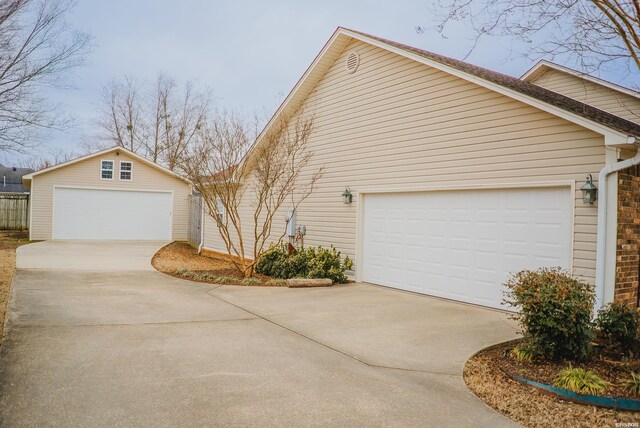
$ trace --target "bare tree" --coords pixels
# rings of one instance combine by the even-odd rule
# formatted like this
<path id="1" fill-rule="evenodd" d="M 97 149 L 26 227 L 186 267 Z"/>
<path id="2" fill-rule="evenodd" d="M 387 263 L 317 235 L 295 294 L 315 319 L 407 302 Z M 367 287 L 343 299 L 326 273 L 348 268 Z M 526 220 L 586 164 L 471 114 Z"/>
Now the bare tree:
<path id="1" fill-rule="evenodd" d="M 37 171 L 43 169 L 72 160 L 82 155 L 81 153 L 73 151 L 66 151 L 62 149 L 52 149 L 46 154 L 42 154 L 23 159 L 19 164 L 20 167 L 29 168 Z"/>
<path id="2" fill-rule="evenodd" d="M 113 81 L 103 88 L 102 118 L 99 122 L 105 133 L 105 138 L 108 146 L 117 145 L 137 153 L 145 146 L 147 131 L 147 124 L 142 115 L 142 108 L 143 104 L 140 98 L 139 84 L 131 77 L 126 77 L 123 82 Z"/>
<path id="3" fill-rule="evenodd" d="M 54 85 L 59 83 L 65 72 L 81 63 L 91 38 L 87 34 L 70 30 L 63 19 L 74 4 L 72 0 L 0 0 L 0 149 L 4 152 L 25 153 L 37 143 L 40 132 L 45 129 L 61 127 L 65 122 L 62 116 L 56 113 L 41 94 L 43 85 Z"/>
<path id="4" fill-rule="evenodd" d="M 623 65 L 631 72 L 640 72 L 640 3 L 636 0 L 452 0 L 448 1 L 438 0 L 433 10 L 437 24 L 435 28 L 444 36 L 447 25 L 455 21 L 463 22 L 474 31 L 475 42 L 469 53 L 471 53 L 480 39 L 486 36 L 504 36 L 534 44 L 530 52 L 532 55 L 565 56 L 578 61 L 587 71 L 594 71 L 606 65 L 617 67 Z M 417 27 L 417 31 L 424 31 L 425 27 Z"/>
<path id="5" fill-rule="evenodd" d="M 183 164 L 183 169 L 202 197 L 206 212 L 216 220 L 220 235 L 235 266 L 246 278 L 254 274 L 255 264 L 269 242 L 281 243 L 286 232 L 273 237 L 273 224 L 277 214 L 282 214 L 282 209 L 296 211 L 298 207 L 311 193 L 323 172 L 323 168 L 313 169 L 308 165 L 313 155 L 307 145 L 313 129 L 313 118 L 305 118 L 303 113 L 290 120 L 280 120 L 252 147 L 251 129 L 247 121 L 234 114 L 223 113 L 218 115 L 200 132 L 196 144 L 192 146 Z M 248 208 L 251 212 L 250 219 L 246 213 Z M 244 223 L 249 218 L 249 224 Z"/>
<path id="6" fill-rule="evenodd" d="M 181 158 L 185 155 L 187 148 L 202 125 L 209 111 L 211 102 L 211 92 L 207 90 L 198 92 L 190 81 L 181 87 L 172 79 L 163 74 L 159 74 L 152 89 L 130 77 L 125 78 L 123 82 L 112 82 L 104 88 L 101 101 L 102 111 L 98 123 L 102 131 L 102 140 L 107 146 L 120 145 L 163 165 L 173 170 L 179 167 Z"/>
<path id="7" fill-rule="evenodd" d="M 158 102 L 161 123 L 159 139 L 161 143 L 161 161 L 171 170 L 178 168 L 190 145 L 198 132 L 202 127 L 209 111 L 211 96 L 209 92 L 202 94 L 195 94 L 192 82 L 187 82 L 181 94 L 177 95 L 177 87 L 174 81 L 166 78 L 159 81 Z"/>

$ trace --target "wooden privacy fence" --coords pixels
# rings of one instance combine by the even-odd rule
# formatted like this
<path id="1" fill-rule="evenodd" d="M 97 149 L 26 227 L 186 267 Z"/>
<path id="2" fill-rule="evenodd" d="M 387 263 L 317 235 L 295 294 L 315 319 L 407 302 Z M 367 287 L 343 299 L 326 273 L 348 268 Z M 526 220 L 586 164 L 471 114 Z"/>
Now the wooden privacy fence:
<path id="1" fill-rule="evenodd" d="M 201 232 L 202 222 L 202 200 L 201 196 L 197 195 L 190 195 L 189 220 L 189 225 L 188 242 L 191 246 L 195 248 L 199 248 L 201 241 L 202 236 Z"/>
<path id="2" fill-rule="evenodd" d="M 29 194 L 13 193 L 7 193 L 3 194 L 0 194 L 0 230 L 26 230 L 29 226 Z"/>

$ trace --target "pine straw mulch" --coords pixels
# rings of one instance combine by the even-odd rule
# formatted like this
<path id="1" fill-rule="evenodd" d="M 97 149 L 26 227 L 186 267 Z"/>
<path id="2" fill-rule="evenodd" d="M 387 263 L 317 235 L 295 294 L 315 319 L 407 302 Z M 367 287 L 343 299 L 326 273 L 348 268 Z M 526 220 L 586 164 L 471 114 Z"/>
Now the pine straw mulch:
<path id="1" fill-rule="evenodd" d="M 562 400 L 537 388 L 513 380 L 505 372 L 552 385 L 559 370 L 569 367 L 567 363 L 557 364 L 522 363 L 514 359 L 507 353 L 516 345 L 512 342 L 481 351 L 469 360 L 465 366 L 463 375 L 468 387 L 479 397 L 498 412 L 527 427 L 558 427 L 562 426 L 583 427 L 599 427 L 606 426 L 615 427 L 617 422 L 640 422 L 640 413 L 614 410 L 579 404 Z M 604 358 L 595 358 L 590 364 L 574 364 L 574 367 L 582 367 L 596 372 L 604 379 L 613 383 L 627 377 L 630 370 L 637 370 L 640 366 L 640 362 L 636 360 L 626 363 L 609 361 Z M 616 385 L 607 390 L 607 396 L 624 396 L 622 389 Z"/>
<path id="2" fill-rule="evenodd" d="M 256 280 L 249 284 L 243 283 L 244 277 L 234 267 L 229 257 L 222 256 L 216 257 L 199 255 L 196 250 L 186 243 L 182 242 L 173 242 L 160 249 L 154 256 L 152 260 L 152 266 L 160 272 L 182 279 L 215 284 L 221 284 L 215 279 L 223 277 L 224 284 L 237 285 L 270 286 L 287 286 L 279 281 L 271 282 L 272 278 L 262 275 L 254 274 Z"/>

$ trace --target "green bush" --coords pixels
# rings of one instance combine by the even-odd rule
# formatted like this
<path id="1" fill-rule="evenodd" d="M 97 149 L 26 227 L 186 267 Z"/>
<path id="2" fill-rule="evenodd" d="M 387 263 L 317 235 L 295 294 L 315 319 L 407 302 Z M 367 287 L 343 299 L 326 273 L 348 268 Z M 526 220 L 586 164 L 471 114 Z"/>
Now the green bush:
<path id="1" fill-rule="evenodd" d="M 525 345 L 526 346 L 521 346 L 513 348 L 509 353 L 512 357 L 518 361 L 525 363 L 534 362 L 536 355 L 529 347 Z"/>
<path id="2" fill-rule="evenodd" d="M 606 306 L 599 311 L 596 321 L 596 325 L 611 347 L 615 350 L 627 355 L 632 355 L 638 350 L 638 330 L 640 326 L 640 315 L 637 311 L 622 303 L 613 303 Z"/>
<path id="3" fill-rule="evenodd" d="M 624 380 L 622 384 L 626 392 L 633 396 L 640 396 L 640 373 L 631 372 L 629 378 Z"/>
<path id="4" fill-rule="evenodd" d="M 348 280 L 343 271 L 352 269 L 353 263 L 347 256 L 343 262 L 340 253 L 333 246 L 329 249 L 321 247 L 310 247 L 306 249 L 301 249 L 295 250 L 290 256 L 286 245 L 279 245 L 271 248 L 259 258 L 256 264 L 256 272 L 260 274 L 267 275 L 276 278 L 288 279 L 291 278 L 328 278 L 337 283 L 344 283 Z"/>
<path id="5" fill-rule="evenodd" d="M 561 371 L 556 378 L 555 382 L 555 386 L 562 388 L 581 394 L 592 394 L 590 395 L 600 394 L 606 391 L 607 387 L 607 383 L 594 372 L 579 368 L 574 368 L 570 367 Z"/>
<path id="6" fill-rule="evenodd" d="M 592 287 L 574 278 L 568 273 L 558 268 L 542 268 L 536 271 L 526 270 L 511 276 L 506 285 L 505 302 L 520 311 L 515 316 L 523 330 L 525 342 L 530 350 L 542 358 L 555 361 L 564 359 L 575 360 L 585 360 L 590 356 L 591 342 L 595 336 L 592 329 L 591 317 L 593 310 L 594 298 Z"/>

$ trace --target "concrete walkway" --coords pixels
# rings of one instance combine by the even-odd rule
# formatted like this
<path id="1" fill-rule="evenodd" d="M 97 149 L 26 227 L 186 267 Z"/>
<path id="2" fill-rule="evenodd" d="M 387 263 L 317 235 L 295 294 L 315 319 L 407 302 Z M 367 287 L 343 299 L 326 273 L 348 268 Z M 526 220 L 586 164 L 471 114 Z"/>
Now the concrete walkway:
<path id="1" fill-rule="evenodd" d="M 117 243 L 40 243 L 23 247 L 17 256 L 21 267 L 14 279 L 4 343 L 0 351 L 0 426 L 482 426 L 493 427 L 516 425 L 487 407 L 466 388 L 461 376 L 464 361 L 475 351 L 487 345 L 515 337 L 515 328 L 502 313 L 363 284 L 317 289 L 294 289 L 222 286 L 216 287 L 183 281 L 147 269 L 152 245 Z M 128 270 L 105 271 L 103 256 L 123 253 L 146 262 Z M 97 266 L 96 270 L 72 269 L 80 259 L 83 266 Z M 75 262 L 59 255 L 62 246 L 70 257 L 81 254 Z M 64 269 L 55 269 L 50 260 L 57 258 Z"/>

